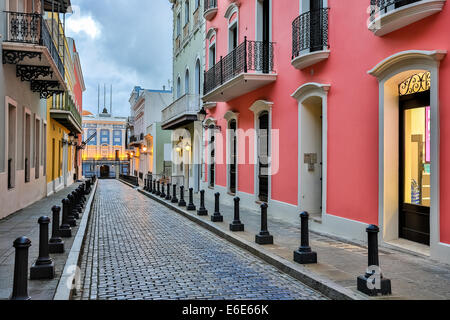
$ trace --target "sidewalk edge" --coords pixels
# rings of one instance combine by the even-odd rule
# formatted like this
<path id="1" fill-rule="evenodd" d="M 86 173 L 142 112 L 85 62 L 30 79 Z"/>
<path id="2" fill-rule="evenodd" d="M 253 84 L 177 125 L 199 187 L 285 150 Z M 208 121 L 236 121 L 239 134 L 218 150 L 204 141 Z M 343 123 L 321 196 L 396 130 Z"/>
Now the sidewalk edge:
<path id="1" fill-rule="evenodd" d="M 135 189 L 142 194 L 178 213 L 206 229 L 256 256 L 280 270 L 307 285 L 313 289 L 323 294 L 329 298 L 337 300 L 368 300 L 368 298 L 358 294 L 349 289 L 345 288 L 308 270 L 302 266 L 278 256 L 259 246 L 237 236 L 231 232 L 220 229 L 212 223 L 199 218 L 194 214 L 190 213 L 159 198 L 154 195 L 132 185 L 125 181 L 118 179 L 121 182 Z"/>
<path id="2" fill-rule="evenodd" d="M 76 235 L 72 246 L 67 259 L 53 299 L 62 301 L 66 300 L 70 300 L 72 296 L 73 290 L 72 288 L 68 288 L 67 283 L 68 281 L 72 281 L 74 274 L 73 266 L 78 266 L 80 255 L 84 241 L 85 236 L 89 218 L 94 198 L 97 190 L 98 180 L 96 180 L 95 184 L 87 202 L 85 209 L 83 213 L 79 228 Z"/>

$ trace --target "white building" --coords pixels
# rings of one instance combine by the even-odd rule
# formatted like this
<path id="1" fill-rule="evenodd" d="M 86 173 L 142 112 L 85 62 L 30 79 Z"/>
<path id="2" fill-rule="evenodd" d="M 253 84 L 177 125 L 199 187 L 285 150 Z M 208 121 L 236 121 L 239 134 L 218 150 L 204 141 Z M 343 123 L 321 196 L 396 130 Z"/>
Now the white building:
<path id="1" fill-rule="evenodd" d="M 145 177 L 148 173 L 170 175 L 165 168 L 171 167 L 171 158 L 164 151 L 165 145 L 169 145 L 171 137 L 170 132 L 166 132 L 161 129 L 161 112 L 172 100 L 172 90 L 149 90 L 136 86 L 133 90 L 129 99 L 131 116 L 128 122 L 128 147 L 131 158 L 131 175 L 139 177 L 139 182 L 143 184 Z"/>

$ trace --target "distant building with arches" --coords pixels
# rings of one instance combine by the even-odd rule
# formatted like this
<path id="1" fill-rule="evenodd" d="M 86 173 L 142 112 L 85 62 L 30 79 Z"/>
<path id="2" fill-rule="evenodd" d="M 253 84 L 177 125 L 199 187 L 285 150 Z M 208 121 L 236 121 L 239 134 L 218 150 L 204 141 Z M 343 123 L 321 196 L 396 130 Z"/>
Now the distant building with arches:
<path id="1" fill-rule="evenodd" d="M 92 138 L 86 145 L 82 153 L 83 165 L 83 176 L 88 177 L 94 175 L 105 178 L 116 178 L 117 167 L 119 167 L 119 172 L 127 173 L 129 164 L 128 158 L 126 152 L 126 127 L 127 117 L 114 117 L 105 107 L 102 113 L 95 115 L 88 111 L 83 111 L 83 141 L 87 141 L 91 136 Z"/>

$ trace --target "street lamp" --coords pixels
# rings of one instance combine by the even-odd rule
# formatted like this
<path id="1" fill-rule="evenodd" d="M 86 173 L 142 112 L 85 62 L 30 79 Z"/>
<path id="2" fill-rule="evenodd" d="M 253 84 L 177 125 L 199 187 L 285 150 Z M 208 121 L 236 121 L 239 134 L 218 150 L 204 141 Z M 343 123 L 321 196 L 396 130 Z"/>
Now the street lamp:
<path id="1" fill-rule="evenodd" d="M 203 122 L 201 123 L 203 124 L 206 118 L 207 114 L 207 113 L 204 107 L 202 107 L 202 109 L 198 112 L 197 116 L 199 121 Z"/>

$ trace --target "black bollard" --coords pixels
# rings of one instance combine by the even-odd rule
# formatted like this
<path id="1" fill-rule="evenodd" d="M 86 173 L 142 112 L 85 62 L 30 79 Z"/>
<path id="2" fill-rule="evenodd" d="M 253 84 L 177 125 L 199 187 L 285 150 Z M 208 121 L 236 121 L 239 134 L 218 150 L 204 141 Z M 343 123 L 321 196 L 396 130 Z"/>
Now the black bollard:
<path id="1" fill-rule="evenodd" d="M 181 207 L 186 207 L 186 203 L 184 199 L 184 186 L 180 186 L 180 200 L 178 204 Z"/>
<path id="2" fill-rule="evenodd" d="M 157 192 L 156 187 L 156 180 L 153 180 L 153 183 L 152 194 L 156 194 L 156 190 Z"/>
<path id="3" fill-rule="evenodd" d="M 84 207 L 86 202 L 86 198 L 83 191 L 84 189 L 84 184 L 81 184 L 78 188 L 78 193 L 82 206 L 83 207 Z"/>
<path id="4" fill-rule="evenodd" d="M 377 296 L 380 292 L 382 296 L 383 295 L 388 295 L 392 294 L 391 285 L 391 281 L 383 277 L 379 264 L 378 241 L 378 236 L 379 230 L 378 226 L 370 225 L 366 230 L 368 234 L 368 267 L 365 274 L 357 278 L 357 287 L 358 291 L 362 292 L 370 296 Z"/>
<path id="5" fill-rule="evenodd" d="M 59 229 L 59 235 L 64 238 L 69 238 L 72 236 L 71 227 L 69 221 L 69 217 L 70 203 L 69 199 L 64 199 L 62 200 L 63 208 L 62 223 Z"/>
<path id="6" fill-rule="evenodd" d="M 162 187 L 162 188 L 160 196 L 161 198 L 165 199 L 166 196 L 165 191 L 165 184 L 163 180 L 161 185 Z"/>
<path id="7" fill-rule="evenodd" d="M 153 186 L 153 181 L 151 177 L 148 182 L 149 188 L 148 186 L 148 191 L 149 193 L 153 193 L 153 189 L 152 184 Z"/>
<path id="8" fill-rule="evenodd" d="M 200 207 L 197 213 L 200 216 L 207 216 L 208 214 L 208 212 L 206 208 L 205 207 L 205 190 L 201 190 L 200 193 Z"/>
<path id="9" fill-rule="evenodd" d="M 190 188 L 189 191 L 189 203 L 187 207 L 187 210 L 190 211 L 195 211 L 196 209 L 196 207 L 194 203 L 193 202 L 193 188 Z"/>
<path id="10" fill-rule="evenodd" d="M 39 245 L 39 256 L 36 261 L 34 265 L 30 268 L 30 279 L 33 280 L 49 279 L 53 279 L 55 274 L 54 269 L 54 265 L 53 261 L 49 256 L 48 233 L 48 227 L 50 223 L 50 218 L 45 216 L 39 219 L 38 222 L 40 226 Z"/>
<path id="11" fill-rule="evenodd" d="M 237 232 L 243 232 L 245 228 L 241 221 L 240 220 L 240 199 L 239 197 L 235 197 L 234 200 L 234 218 L 233 222 L 230 225 L 230 231 Z"/>
<path id="12" fill-rule="evenodd" d="M 223 217 L 220 212 L 220 193 L 216 193 L 215 196 L 215 211 L 213 215 L 211 217 L 211 221 L 214 222 L 223 222 Z"/>
<path id="13" fill-rule="evenodd" d="M 75 220 L 76 219 L 80 219 L 79 214 L 82 210 L 81 205 L 79 201 L 78 195 L 76 191 L 73 191 L 71 195 L 73 196 L 71 213 Z"/>
<path id="14" fill-rule="evenodd" d="M 51 254 L 64 253 L 64 243 L 59 233 L 59 226 L 61 207 L 55 205 L 52 209 L 52 236 L 50 240 L 49 241 L 49 251 Z"/>
<path id="15" fill-rule="evenodd" d="M 165 200 L 170 201 L 172 198 L 170 194 L 170 188 L 171 184 L 169 182 L 167 185 L 167 194 Z"/>
<path id="16" fill-rule="evenodd" d="M 155 194 L 155 195 L 160 196 L 161 193 L 160 188 L 160 182 L 158 179 L 157 184 L 157 190 Z"/>
<path id="17" fill-rule="evenodd" d="M 28 252 L 31 245 L 31 241 L 26 237 L 20 237 L 14 241 L 13 245 L 15 249 L 15 261 L 14 270 L 13 291 L 10 300 L 31 300 L 31 298 L 28 294 Z"/>
<path id="18" fill-rule="evenodd" d="M 75 214 L 76 210 L 75 205 L 75 200 L 73 194 L 69 194 L 67 198 L 69 201 L 68 218 L 67 220 L 69 224 L 71 227 L 75 227 L 76 225 Z"/>
<path id="19" fill-rule="evenodd" d="M 261 230 L 259 234 L 255 236 L 255 241 L 257 244 L 264 245 L 273 244 L 273 236 L 269 233 L 267 225 L 267 210 L 268 206 L 266 202 L 261 205 Z"/>
<path id="20" fill-rule="evenodd" d="M 303 212 L 300 214 L 301 222 L 301 244 L 300 248 L 296 251 L 294 251 L 294 261 L 300 264 L 317 264 L 317 253 L 312 251 L 309 245 L 309 215 L 307 212 Z"/>
<path id="21" fill-rule="evenodd" d="M 172 185 L 173 189 L 173 194 L 172 198 L 171 203 L 175 203 L 174 204 L 178 203 L 179 200 L 177 198 L 177 185 L 175 184 Z"/>
<path id="22" fill-rule="evenodd" d="M 73 192 L 72 193 L 74 197 L 74 204 L 75 212 L 73 213 L 75 218 L 78 219 L 79 219 L 79 213 L 82 213 L 83 206 L 82 201 L 79 194 L 77 190 L 76 190 Z"/>
<path id="23" fill-rule="evenodd" d="M 90 192 L 90 181 L 88 180 L 86 181 L 85 190 L 85 195 L 88 195 Z"/>
<path id="24" fill-rule="evenodd" d="M 144 179 L 144 185 L 143 190 L 147 191 L 147 179 Z"/>

